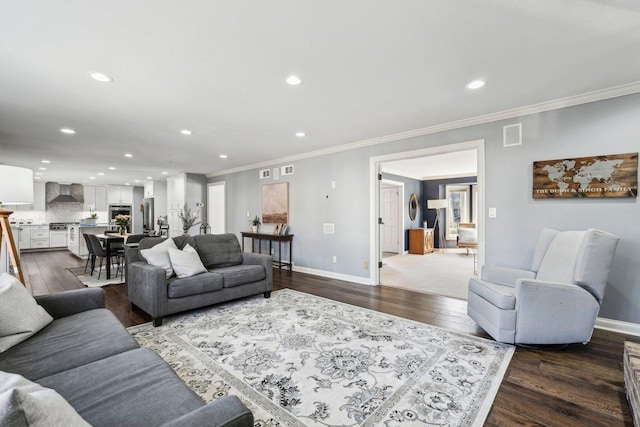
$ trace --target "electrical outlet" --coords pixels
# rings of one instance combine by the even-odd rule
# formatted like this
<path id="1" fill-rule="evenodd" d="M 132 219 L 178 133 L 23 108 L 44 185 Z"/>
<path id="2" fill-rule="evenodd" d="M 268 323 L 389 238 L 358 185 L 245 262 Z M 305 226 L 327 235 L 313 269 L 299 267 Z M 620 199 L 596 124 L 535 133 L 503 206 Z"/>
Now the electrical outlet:
<path id="1" fill-rule="evenodd" d="M 364 269 L 368 269 L 369 267 L 369 262 L 367 261 L 366 260 L 363 264 Z"/>
<path id="2" fill-rule="evenodd" d="M 333 263 L 336 264 L 337 262 L 337 256 L 334 255 L 332 259 Z"/>

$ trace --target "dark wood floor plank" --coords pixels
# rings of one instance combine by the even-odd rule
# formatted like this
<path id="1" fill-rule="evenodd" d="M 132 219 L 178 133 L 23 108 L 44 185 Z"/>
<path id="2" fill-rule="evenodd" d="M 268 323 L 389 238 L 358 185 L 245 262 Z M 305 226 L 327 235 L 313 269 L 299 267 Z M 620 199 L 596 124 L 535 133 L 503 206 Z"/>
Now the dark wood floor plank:
<path id="1" fill-rule="evenodd" d="M 632 426 L 629 407 L 625 399 L 622 365 L 623 344 L 626 339 L 640 342 L 640 337 L 632 337 L 596 329 L 591 342 L 586 345 L 577 344 L 560 351 L 551 351 L 517 348 L 497 395 L 486 422 L 488 426 L 623 426 Z M 485 338 L 491 338 L 466 315 L 466 301 L 440 296 L 424 294 L 385 286 L 372 287 L 302 273 L 274 270 L 274 290 L 287 288 L 464 333 Z M 85 262 L 66 251 L 23 252 L 21 262 L 29 288 L 36 295 L 84 287 L 68 269 L 74 267 L 84 267 Z M 104 286 L 106 305 L 126 327 L 151 321 L 150 316 L 128 303 L 126 285 Z"/>

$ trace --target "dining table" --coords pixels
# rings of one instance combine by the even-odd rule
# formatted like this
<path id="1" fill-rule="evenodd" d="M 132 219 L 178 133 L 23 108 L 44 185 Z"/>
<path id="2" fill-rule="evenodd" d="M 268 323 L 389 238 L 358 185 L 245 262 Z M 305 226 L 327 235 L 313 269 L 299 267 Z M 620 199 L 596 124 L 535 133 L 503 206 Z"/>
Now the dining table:
<path id="1" fill-rule="evenodd" d="M 129 234 L 110 234 L 96 234 L 96 236 L 100 241 L 104 243 L 106 254 L 107 262 L 106 275 L 107 279 L 111 279 L 111 247 L 113 243 L 120 242 L 124 243 Z"/>

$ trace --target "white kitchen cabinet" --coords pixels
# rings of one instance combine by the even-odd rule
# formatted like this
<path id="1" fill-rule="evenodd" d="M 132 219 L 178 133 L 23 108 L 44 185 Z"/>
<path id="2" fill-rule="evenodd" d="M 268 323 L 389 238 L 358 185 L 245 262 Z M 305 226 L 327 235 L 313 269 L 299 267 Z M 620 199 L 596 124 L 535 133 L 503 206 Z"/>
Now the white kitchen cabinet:
<path id="1" fill-rule="evenodd" d="M 107 196 L 108 204 L 133 205 L 133 186 L 128 186 L 108 185 L 107 188 Z"/>
<path id="2" fill-rule="evenodd" d="M 49 240 L 50 234 L 49 225 L 31 225 L 31 249 L 38 248 L 49 248 L 50 241 Z"/>
<path id="3" fill-rule="evenodd" d="M 154 182 L 152 181 L 144 184 L 144 198 L 153 198 L 154 196 Z"/>
<path id="4" fill-rule="evenodd" d="M 50 230 L 50 242 L 49 247 L 53 248 L 62 247 L 67 247 L 67 230 Z"/>
<path id="5" fill-rule="evenodd" d="M 169 233 L 172 238 L 183 234 L 182 223 L 178 216 L 186 204 L 194 214 L 199 214 L 199 222 L 206 216 L 206 196 L 205 192 L 206 186 L 206 179 L 205 175 L 189 174 L 184 173 L 167 177 L 167 217 L 169 228 Z M 196 225 L 191 229 L 191 234 L 195 233 L 200 225 Z M 202 203 L 204 206 L 197 206 Z"/>
<path id="6" fill-rule="evenodd" d="M 33 211 L 46 211 L 46 192 L 45 188 L 46 184 L 45 182 L 34 182 L 34 198 Z"/>
<path id="7" fill-rule="evenodd" d="M 88 212 L 93 206 L 94 211 L 101 212 L 107 211 L 107 187 L 103 186 L 84 185 L 84 197 L 85 199 L 83 209 Z"/>
<path id="8" fill-rule="evenodd" d="M 20 233 L 20 237 L 19 239 L 20 243 L 20 248 L 23 249 L 29 249 L 31 246 L 31 226 L 29 225 L 21 225 L 20 227 L 19 225 Z"/>
<path id="9" fill-rule="evenodd" d="M 6 244 L 6 239 L 3 237 L 0 242 L 0 273 L 12 271 L 10 256 Z M 20 255 L 20 228 L 16 226 L 11 227 L 17 254 L 19 259 Z"/>
<path id="10" fill-rule="evenodd" d="M 186 191 L 186 174 L 178 174 L 167 178 L 167 210 L 182 209 L 184 205 L 185 201 Z"/>

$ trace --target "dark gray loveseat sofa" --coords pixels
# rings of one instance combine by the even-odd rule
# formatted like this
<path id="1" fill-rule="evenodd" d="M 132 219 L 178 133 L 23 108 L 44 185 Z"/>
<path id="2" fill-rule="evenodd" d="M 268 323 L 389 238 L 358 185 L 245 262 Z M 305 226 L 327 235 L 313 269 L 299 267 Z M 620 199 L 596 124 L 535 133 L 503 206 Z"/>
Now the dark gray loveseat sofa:
<path id="1" fill-rule="evenodd" d="M 229 233 L 216 235 L 180 236 L 172 238 L 178 249 L 182 249 L 188 244 L 196 250 L 207 272 L 184 278 L 173 277 L 167 278 L 163 268 L 148 264 L 140 252 L 161 243 L 165 239 L 157 237 L 141 239 L 138 248 L 126 248 L 126 279 L 129 301 L 151 315 L 154 321 L 154 326 L 161 326 L 163 316 L 239 298 L 263 293 L 268 299 L 273 286 L 272 255 L 242 252 L 237 236 Z"/>
<path id="2" fill-rule="evenodd" d="M 98 288 L 89 288 L 36 297 L 37 302 L 55 319 L 34 335 L 0 354 L 0 370 L 21 375 L 57 392 L 92 426 L 206 426 L 253 427 L 253 414 L 234 396 L 228 396 L 205 405 L 203 401 L 183 383 L 171 368 L 159 356 L 149 349 L 141 348 L 112 313 L 104 308 L 104 291 Z"/>

